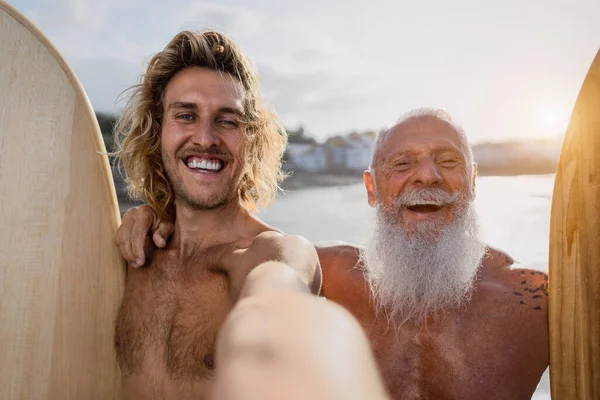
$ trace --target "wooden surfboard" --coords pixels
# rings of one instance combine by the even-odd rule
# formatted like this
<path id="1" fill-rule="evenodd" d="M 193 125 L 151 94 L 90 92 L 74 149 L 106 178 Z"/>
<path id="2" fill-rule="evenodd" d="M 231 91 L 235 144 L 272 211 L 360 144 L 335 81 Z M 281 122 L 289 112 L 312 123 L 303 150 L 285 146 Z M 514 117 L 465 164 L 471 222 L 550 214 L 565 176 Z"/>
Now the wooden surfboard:
<path id="1" fill-rule="evenodd" d="M 580 90 L 563 143 L 556 174 L 551 213 L 549 261 L 549 321 L 550 343 L 550 381 L 553 400 L 600 400 L 600 50 L 594 60 Z"/>
<path id="2" fill-rule="evenodd" d="M 125 267 L 113 243 L 115 231 L 120 221 L 117 199 L 107 157 L 97 122 L 89 101 L 76 76 L 56 50 L 39 30 L 7 3 L 0 0 L 0 399 L 57 399 L 114 399 L 120 397 L 120 376 L 113 347 L 114 322 L 124 286 Z"/>

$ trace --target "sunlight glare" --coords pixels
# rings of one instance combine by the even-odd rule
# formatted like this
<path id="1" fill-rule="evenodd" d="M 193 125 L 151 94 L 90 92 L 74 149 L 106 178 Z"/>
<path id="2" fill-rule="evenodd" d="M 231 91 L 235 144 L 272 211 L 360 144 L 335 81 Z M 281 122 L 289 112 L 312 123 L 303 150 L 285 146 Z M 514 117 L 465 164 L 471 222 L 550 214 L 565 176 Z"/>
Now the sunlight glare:
<path id="1" fill-rule="evenodd" d="M 570 116 L 570 110 L 556 106 L 550 106 L 546 105 L 538 108 L 535 113 L 535 126 L 540 135 L 544 137 L 556 137 L 564 134 L 567 128 Z"/>

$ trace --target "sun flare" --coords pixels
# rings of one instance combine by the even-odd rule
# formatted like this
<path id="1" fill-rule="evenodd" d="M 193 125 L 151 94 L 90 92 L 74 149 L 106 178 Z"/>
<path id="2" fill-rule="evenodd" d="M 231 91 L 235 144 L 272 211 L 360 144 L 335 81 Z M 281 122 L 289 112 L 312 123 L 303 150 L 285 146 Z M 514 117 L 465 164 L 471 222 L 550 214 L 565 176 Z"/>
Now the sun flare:
<path id="1" fill-rule="evenodd" d="M 534 116 L 535 120 L 534 123 L 538 134 L 543 137 L 553 137 L 563 135 L 567 128 L 570 116 L 570 111 L 566 108 L 555 106 L 541 106 L 535 111 Z"/>

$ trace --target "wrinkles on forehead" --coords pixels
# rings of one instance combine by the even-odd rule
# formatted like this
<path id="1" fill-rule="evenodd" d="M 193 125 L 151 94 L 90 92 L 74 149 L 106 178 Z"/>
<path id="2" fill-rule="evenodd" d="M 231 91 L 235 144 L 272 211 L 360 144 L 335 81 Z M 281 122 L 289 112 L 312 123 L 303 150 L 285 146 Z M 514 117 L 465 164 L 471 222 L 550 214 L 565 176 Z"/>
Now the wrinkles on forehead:
<path id="1" fill-rule="evenodd" d="M 407 152 L 414 151 L 417 146 L 435 147 L 436 152 L 450 151 L 460 153 L 467 163 L 471 162 L 468 144 L 464 134 L 448 122 L 434 116 L 421 116 L 407 119 L 380 133 L 375 145 L 372 164 L 373 169 L 381 166 L 389 157 L 405 151 Z M 400 142 L 398 145 L 394 142 Z"/>

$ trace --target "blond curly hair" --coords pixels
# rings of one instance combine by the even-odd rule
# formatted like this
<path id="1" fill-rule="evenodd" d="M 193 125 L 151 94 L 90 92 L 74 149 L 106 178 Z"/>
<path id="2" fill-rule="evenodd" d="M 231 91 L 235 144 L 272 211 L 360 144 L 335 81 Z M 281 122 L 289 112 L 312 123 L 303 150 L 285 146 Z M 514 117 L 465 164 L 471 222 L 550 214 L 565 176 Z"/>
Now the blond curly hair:
<path id="1" fill-rule="evenodd" d="M 276 115 L 264 106 L 259 85 L 258 73 L 250 61 L 233 41 L 224 35 L 216 32 L 182 31 L 176 35 L 166 47 L 152 58 L 139 84 L 129 88 L 132 92 L 114 130 L 116 149 L 114 154 L 126 176 L 128 194 L 135 199 L 140 199 L 148 203 L 161 219 L 174 219 L 174 192 L 166 174 L 161 155 L 161 128 L 164 108 L 163 100 L 168 83 L 176 73 L 188 67 L 201 67 L 228 74 L 239 81 L 245 90 L 244 119 L 244 165 L 238 191 L 241 204 L 251 211 L 268 207 L 274 200 L 281 181 L 284 177 L 280 166 L 287 142 L 287 136 Z"/>

